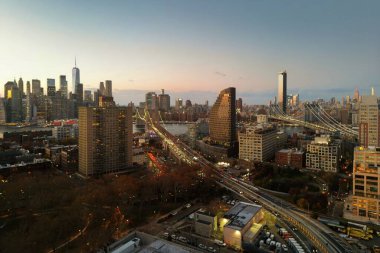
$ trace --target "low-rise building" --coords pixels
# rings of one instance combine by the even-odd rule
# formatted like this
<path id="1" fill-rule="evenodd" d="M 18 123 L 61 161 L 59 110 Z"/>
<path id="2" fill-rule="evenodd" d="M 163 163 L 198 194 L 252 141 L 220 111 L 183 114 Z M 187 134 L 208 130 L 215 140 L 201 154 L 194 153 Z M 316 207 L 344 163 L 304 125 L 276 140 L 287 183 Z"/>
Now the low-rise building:
<path id="1" fill-rule="evenodd" d="M 71 139 L 78 139 L 79 133 L 79 129 L 77 124 L 72 124 L 74 125 L 65 125 L 57 126 L 53 127 L 52 132 L 52 137 L 59 141 Z"/>
<path id="2" fill-rule="evenodd" d="M 299 169 L 304 167 L 305 165 L 305 152 L 294 149 L 283 149 L 276 152 L 276 157 L 275 159 L 277 164 L 280 165 L 285 166 L 283 165 L 288 165 L 292 167 L 299 168 Z"/>
<path id="3" fill-rule="evenodd" d="M 70 146 L 67 148 L 62 150 L 61 153 L 61 169 L 65 171 L 68 171 L 73 172 L 78 170 L 78 147 L 76 146 Z"/>
<path id="4" fill-rule="evenodd" d="M 252 243 L 255 238 L 259 233 L 262 227 L 259 223 L 264 217 L 264 213 L 262 207 L 258 205 L 243 202 L 239 202 L 226 213 L 220 222 L 220 226 L 223 231 L 223 238 L 225 243 L 231 247 L 232 247 L 241 251 L 243 243 Z"/>
<path id="5" fill-rule="evenodd" d="M 195 233 L 205 237 L 211 237 L 213 232 L 217 230 L 217 219 L 216 215 L 208 211 L 204 211 L 198 210 L 194 215 L 194 221 Z"/>

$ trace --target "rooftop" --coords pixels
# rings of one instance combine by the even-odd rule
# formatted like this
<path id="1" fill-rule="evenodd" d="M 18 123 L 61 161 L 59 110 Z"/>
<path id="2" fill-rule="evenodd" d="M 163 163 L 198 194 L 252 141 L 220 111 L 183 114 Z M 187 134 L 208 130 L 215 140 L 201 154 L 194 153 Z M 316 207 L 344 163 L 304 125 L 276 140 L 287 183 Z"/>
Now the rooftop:
<path id="1" fill-rule="evenodd" d="M 233 229 L 240 230 L 245 227 L 246 224 L 261 210 L 262 206 L 247 203 L 243 202 L 239 202 L 227 212 L 225 213 L 224 217 L 228 219 L 229 219 L 229 221 L 226 225 L 225 227 L 229 227 Z"/>

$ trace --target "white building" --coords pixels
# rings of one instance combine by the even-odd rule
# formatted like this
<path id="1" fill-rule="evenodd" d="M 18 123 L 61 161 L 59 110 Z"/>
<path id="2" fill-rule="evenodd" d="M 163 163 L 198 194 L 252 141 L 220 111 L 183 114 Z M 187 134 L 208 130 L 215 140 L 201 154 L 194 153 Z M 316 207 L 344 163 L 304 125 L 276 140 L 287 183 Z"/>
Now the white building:
<path id="1" fill-rule="evenodd" d="M 315 137 L 314 141 L 307 145 L 306 160 L 306 168 L 314 170 L 322 170 L 328 172 L 337 172 L 341 146 L 340 140 L 331 140 L 330 136 L 326 135 L 322 135 L 321 137 Z"/>
<path id="2" fill-rule="evenodd" d="M 259 125 L 247 127 L 247 128 L 238 134 L 239 146 L 239 159 L 250 161 L 265 161 L 269 160 L 274 157 L 276 151 L 281 148 L 286 143 L 287 137 L 286 133 L 278 131 L 273 125 L 267 124 L 259 124 Z"/>
<path id="3" fill-rule="evenodd" d="M 264 217 L 262 206 L 257 205 L 243 202 L 239 202 L 227 212 L 221 220 L 220 225 L 223 232 L 223 238 L 225 243 L 231 247 L 240 250 L 242 247 L 243 242 L 252 243 L 255 238 L 259 233 L 262 228 L 261 224 L 258 224 Z"/>
<path id="4" fill-rule="evenodd" d="M 69 125 L 55 126 L 52 130 L 52 137 L 59 141 L 63 140 L 72 139 L 77 139 L 79 136 L 79 128 L 77 124 L 72 124 L 74 125 Z"/>

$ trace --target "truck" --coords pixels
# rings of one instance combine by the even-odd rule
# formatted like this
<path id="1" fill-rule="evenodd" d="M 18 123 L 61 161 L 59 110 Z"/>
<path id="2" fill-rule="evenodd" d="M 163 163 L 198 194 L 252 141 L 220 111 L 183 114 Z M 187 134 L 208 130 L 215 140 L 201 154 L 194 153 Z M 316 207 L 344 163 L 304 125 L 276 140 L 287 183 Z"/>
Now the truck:
<path id="1" fill-rule="evenodd" d="M 347 229 L 347 235 L 353 237 L 362 239 L 366 240 L 373 239 L 373 235 L 370 234 L 360 229 L 349 227 Z"/>

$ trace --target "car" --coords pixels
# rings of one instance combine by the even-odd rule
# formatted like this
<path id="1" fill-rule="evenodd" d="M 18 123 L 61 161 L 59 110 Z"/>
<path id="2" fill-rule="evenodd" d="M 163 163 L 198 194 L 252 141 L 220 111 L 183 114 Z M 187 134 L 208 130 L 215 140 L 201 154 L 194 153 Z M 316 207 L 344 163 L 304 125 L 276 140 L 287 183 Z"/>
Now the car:
<path id="1" fill-rule="evenodd" d="M 214 242 L 215 244 L 219 246 L 224 247 L 226 246 L 226 242 L 225 244 L 223 241 L 215 239 Z"/>
<path id="2" fill-rule="evenodd" d="M 295 231 L 299 230 L 295 227 L 292 227 L 293 232 L 294 231 Z"/>
<path id="3" fill-rule="evenodd" d="M 241 191 L 238 192 L 242 195 L 243 195 L 243 192 Z"/>
<path id="4" fill-rule="evenodd" d="M 179 212 L 176 211 L 174 211 L 170 213 L 173 217 L 174 216 Z"/>
<path id="5" fill-rule="evenodd" d="M 173 233 L 170 237 L 175 240 L 177 239 L 177 236 L 174 234 Z"/>
<path id="6" fill-rule="evenodd" d="M 216 248 L 215 250 L 213 247 L 209 247 L 206 249 L 210 252 L 216 252 Z"/>
<path id="7" fill-rule="evenodd" d="M 191 206 L 191 204 L 189 203 L 188 204 L 187 203 L 185 207 L 187 208 L 190 208 Z"/>
<path id="8" fill-rule="evenodd" d="M 284 252 L 288 252 L 288 249 L 286 245 L 284 244 L 282 244 L 282 248 Z"/>
<path id="9" fill-rule="evenodd" d="M 188 242 L 187 238 L 186 238 L 182 236 L 180 236 L 178 240 L 184 243 L 187 243 Z"/>
<path id="10" fill-rule="evenodd" d="M 166 238 L 170 237 L 169 236 L 169 234 L 170 233 L 166 232 L 162 235 Z"/>
<path id="11" fill-rule="evenodd" d="M 205 250 L 206 249 L 208 248 L 206 246 L 202 244 L 198 244 L 198 247 Z"/>

